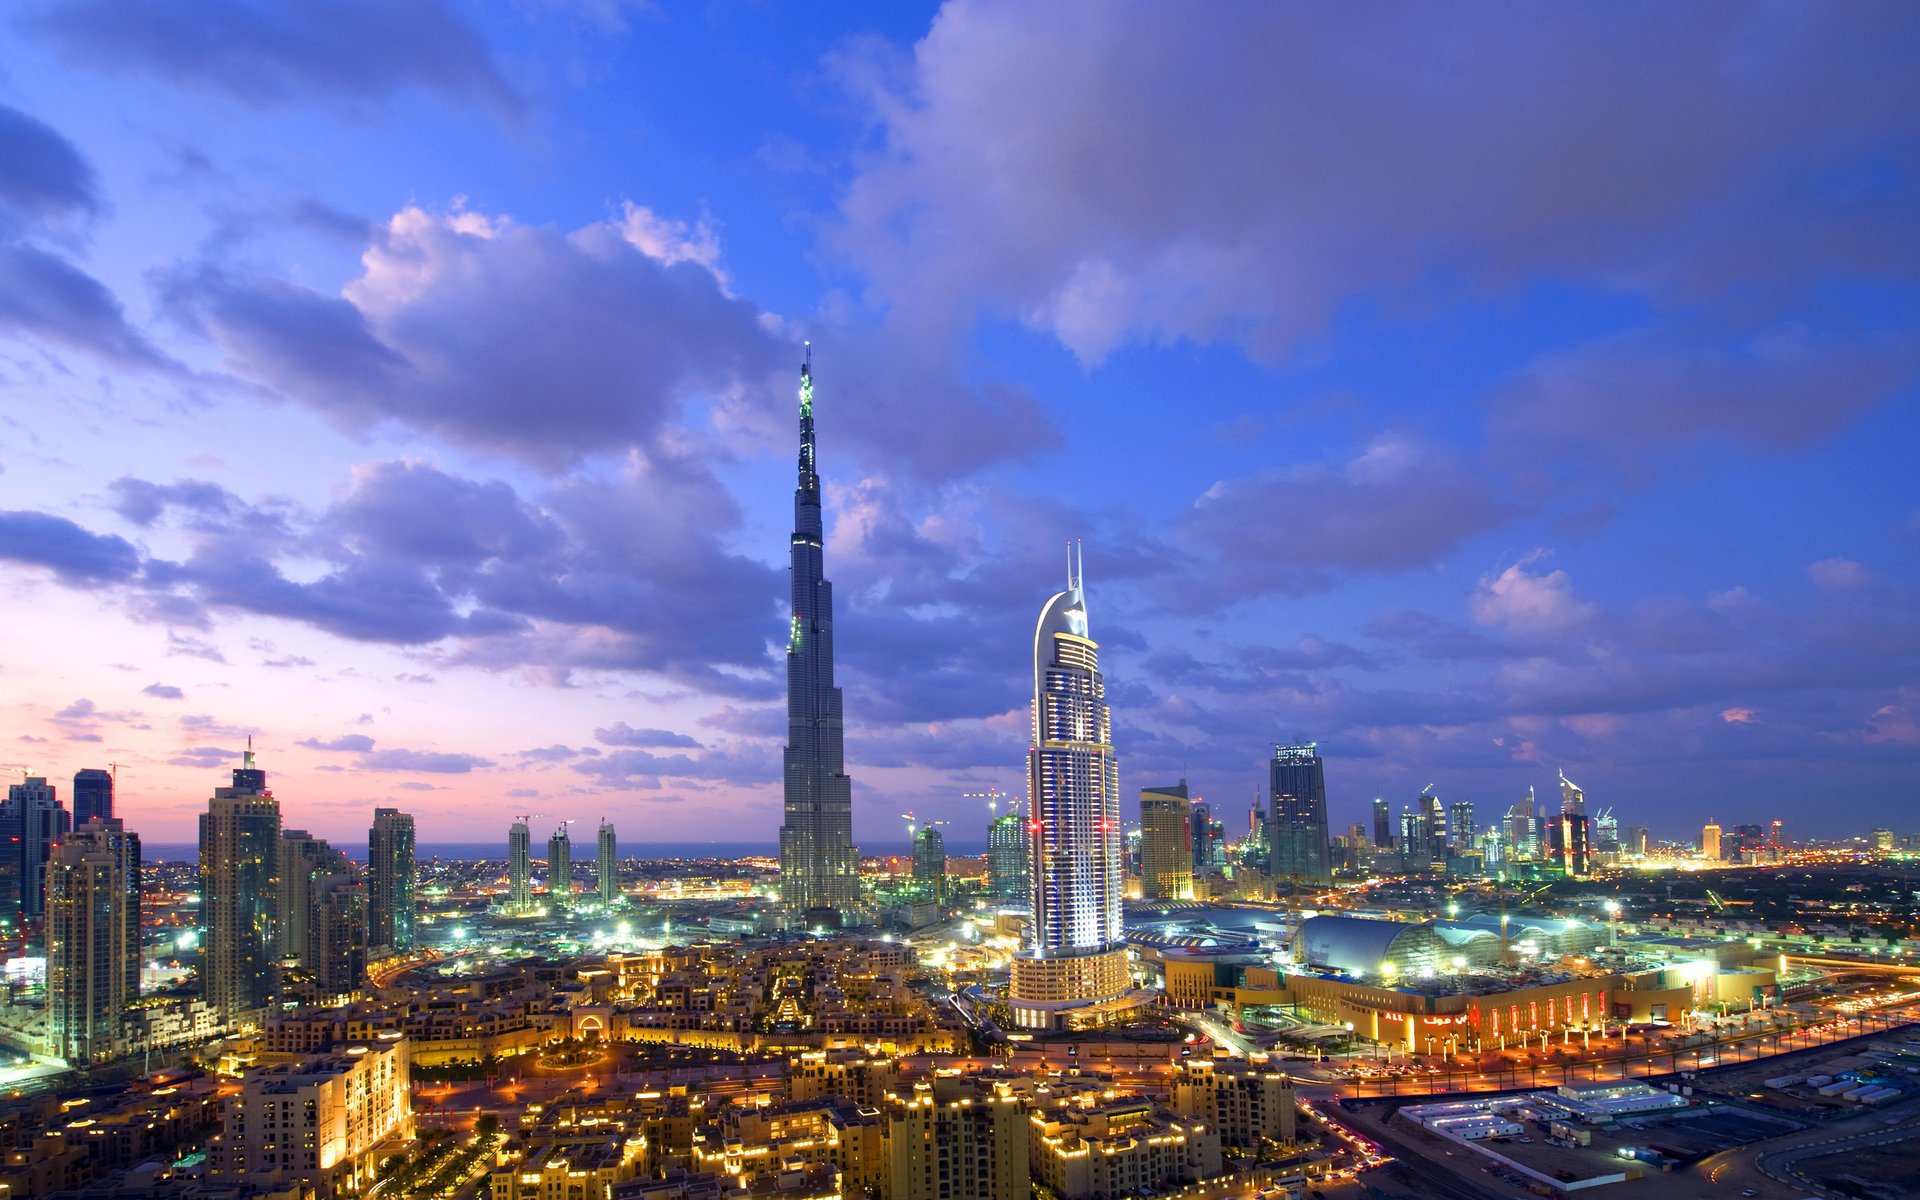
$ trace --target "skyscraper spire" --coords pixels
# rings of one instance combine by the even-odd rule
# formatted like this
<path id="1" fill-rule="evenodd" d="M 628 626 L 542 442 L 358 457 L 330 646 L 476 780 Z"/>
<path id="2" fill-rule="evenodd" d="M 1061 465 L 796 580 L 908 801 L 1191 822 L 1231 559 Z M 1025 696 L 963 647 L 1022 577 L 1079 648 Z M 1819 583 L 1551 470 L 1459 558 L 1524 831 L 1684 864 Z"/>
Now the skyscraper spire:
<path id="1" fill-rule="evenodd" d="M 784 821 L 780 830 L 782 910 L 790 925 L 857 922 L 860 902 L 856 852 L 851 839 L 851 780 L 844 772 L 842 695 L 833 678 L 831 583 L 824 578 L 822 496 L 815 455 L 811 346 L 808 342 L 800 372 L 798 473 L 793 534 L 790 539 L 791 613 L 787 662 L 789 742 L 784 755 Z"/>

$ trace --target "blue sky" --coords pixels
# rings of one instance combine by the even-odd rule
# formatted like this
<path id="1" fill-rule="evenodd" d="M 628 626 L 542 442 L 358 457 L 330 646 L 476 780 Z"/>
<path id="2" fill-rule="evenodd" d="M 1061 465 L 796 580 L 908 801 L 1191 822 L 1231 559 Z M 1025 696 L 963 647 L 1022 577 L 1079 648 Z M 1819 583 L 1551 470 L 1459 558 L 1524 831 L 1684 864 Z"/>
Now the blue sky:
<path id="1" fill-rule="evenodd" d="M 1336 827 L 1432 783 L 1490 816 L 1563 768 L 1626 824 L 1687 838 L 1710 816 L 1836 836 L 1909 821 L 1920 754 L 1920 484 L 1917 20 L 1898 6 L 1616 5 L 1517 12 L 1504 6 L 768 5 L 209 3 L 181 9 L 98 0 L 18 5 L 0 25 L 0 555 L 6 765 L 55 776 L 114 760 L 138 826 L 177 839 L 250 732 L 295 823 L 347 838 L 380 802 L 419 812 L 423 840 L 470 841 L 523 810 L 615 822 L 634 840 L 771 838 L 778 823 L 784 568 L 798 343 L 814 339 L 857 838 L 897 842 L 906 810 L 977 824 L 961 792 L 1023 789 L 1029 625 L 1082 538 L 1127 793 L 1180 776 L 1231 811 L 1253 796 L 1274 740 L 1320 741 Z"/>

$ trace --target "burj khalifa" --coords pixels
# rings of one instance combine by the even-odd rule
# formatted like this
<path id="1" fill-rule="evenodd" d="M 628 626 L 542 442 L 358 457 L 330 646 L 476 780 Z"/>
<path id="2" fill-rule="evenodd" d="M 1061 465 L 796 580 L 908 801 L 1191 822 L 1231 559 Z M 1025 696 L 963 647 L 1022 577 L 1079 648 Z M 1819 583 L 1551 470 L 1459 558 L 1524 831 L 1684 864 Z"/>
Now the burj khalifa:
<path id="1" fill-rule="evenodd" d="M 821 487 L 816 464 L 810 343 L 800 374 L 798 479 L 791 546 L 791 618 L 787 656 L 789 740 L 784 755 L 784 822 L 780 831 L 780 883 L 782 912 L 789 927 L 859 924 L 860 900 L 857 851 L 852 842 L 851 781 L 844 769 L 842 694 L 834 683 L 832 586 L 823 576 L 823 527 Z"/>

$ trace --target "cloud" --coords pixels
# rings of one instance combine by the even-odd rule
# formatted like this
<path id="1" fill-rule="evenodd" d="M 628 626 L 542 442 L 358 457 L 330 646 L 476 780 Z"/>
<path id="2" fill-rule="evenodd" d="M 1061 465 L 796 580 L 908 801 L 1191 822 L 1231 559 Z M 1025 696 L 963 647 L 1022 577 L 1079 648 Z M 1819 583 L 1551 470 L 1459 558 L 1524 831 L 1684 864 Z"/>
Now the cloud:
<path id="1" fill-rule="evenodd" d="M 584 752 L 562 744 L 554 744 L 544 747 L 532 748 L 518 752 L 512 757 L 535 762 L 556 762 L 579 757 Z"/>
<path id="2" fill-rule="evenodd" d="M 492 761 L 475 755 L 392 748 L 364 753 L 354 764 L 357 769 L 375 771 L 417 772 L 441 774 L 465 774 L 477 768 L 492 767 Z"/>
<path id="3" fill-rule="evenodd" d="M 1845 558 L 1835 557 L 1818 561 L 1809 565 L 1807 571 L 1809 578 L 1823 591 L 1840 594 L 1861 591 L 1872 583 L 1872 575 L 1862 564 Z"/>
<path id="4" fill-rule="evenodd" d="M 656 448 L 673 420 L 687 403 L 757 404 L 788 355 L 754 306 L 729 294 L 704 253 L 661 243 L 654 228 L 636 242 L 621 222 L 600 222 L 567 234 L 461 210 L 440 215 L 409 207 L 396 214 L 363 256 L 364 271 L 336 297 L 273 279 L 235 277 L 212 267 L 176 272 L 165 281 L 162 296 L 170 313 L 216 342 L 232 370 L 357 432 L 391 420 L 488 453 L 507 454 L 549 470 L 634 445 Z"/>
<path id="5" fill-rule="evenodd" d="M 129 542 L 115 535 L 96 535 L 65 518 L 40 512 L 0 512 L 0 558 L 47 567 L 64 581 L 75 585 L 128 580 L 139 571 L 139 554 Z"/>
<path id="6" fill-rule="evenodd" d="M 184 698 L 184 692 L 177 686 L 155 683 L 148 685 L 142 689 L 142 694 L 153 696 L 158 698 L 178 700 Z"/>
<path id="7" fill-rule="evenodd" d="M 700 743 L 690 736 L 672 731 L 649 728 L 635 728 L 622 721 L 610 727 L 597 728 L 594 732 L 595 739 L 604 744 L 615 746 L 654 748 L 699 748 Z"/>
<path id="8" fill-rule="evenodd" d="M 909 321 L 963 321 L 982 311 L 1039 328 L 1091 365 L 1127 343 L 1228 342 L 1270 361 L 1327 330 L 1352 299 L 1393 316 L 1550 279 L 1579 278 L 1681 304 L 1737 285 L 1789 312 L 1780 298 L 1839 277 L 1910 276 L 1920 259 L 1911 231 L 1915 179 L 1884 167 L 1915 152 L 1914 27 L 1904 14 L 1639 4 L 1545 10 L 1519 22 L 1496 10 L 1241 7 L 1195 23 L 1183 9 L 1144 3 L 1051 6 L 1045 13 L 1010 0 L 946 4 L 908 57 L 891 59 L 885 42 L 863 42 L 831 63 L 874 120 L 878 143 L 845 190 L 834 246 L 869 278 L 873 302 Z"/>
<path id="9" fill-rule="evenodd" d="M 1722 720 L 1730 725 L 1755 723 L 1758 719 L 1755 710 L 1749 707 L 1739 706 L 1734 706 L 1722 710 L 1720 715 Z"/>
<path id="10" fill-rule="evenodd" d="M 80 698 L 53 714 L 52 719 L 58 721 L 90 720 L 101 714 L 97 713 L 95 704 L 90 699 Z"/>
<path id="11" fill-rule="evenodd" d="M 0 331 L 26 338 L 44 338 L 121 366 L 146 369 L 171 369 L 173 365 L 128 323 L 120 302 L 106 287 L 60 257 L 25 244 L 0 244 Z"/>
<path id="12" fill-rule="evenodd" d="M 143 73 L 175 85 L 209 91 L 258 108 L 319 101 L 358 111 L 405 88 L 434 91 L 454 101 L 477 102 L 500 113 L 518 113 L 525 102 L 497 69 L 476 31 L 439 0 L 414 0 L 398 5 L 372 0 L 313 0 L 293 6 L 266 0 L 204 0 L 188 10 L 130 0 L 69 0 L 44 6 L 27 21 L 73 61 L 105 73 Z"/>
<path id="13" fill-rule="evenodd" d="M 0 103 L 0 161 L 8 165 L 0 175 L 0 232 L 6 232 L 5 210 L 11 210 L 17 219 L 43 219 L 77 213 L 90 213 L 98 209 L 97 182 L 90 167 L 71 144 L 53 128 L 18 110 Z"/>
<path id="14" fill-rule="evenodd" d="M 1815 333 L 1799 325 L 1783 325 L 1729 340 L 1708 329 L 1670 327 L 1637 330 L 1542 354 L 1520 369 L 1494 396 L 1495 420 L 1501 427 L 1552 436 L 1577 447 L 1595 443 L 1627 456 L 1643 455 L 1647 447 L 1681 443 L 1717 434 L 1766 450 L 1788 450 L 1842 427 L 1849 419 L 1912 383 L 1920 366 L 1920 341 L 1906 335 Z"/>
<path id="15" fill-rule="evenodd" d="M 1173 525 L 1177 532 L 1211 553 L 1214 560 L 1204 570 L 1217 582 L 1208 589 L 1191 589 L 1190 603 L 1203 606 L 1271 590 L 1298 595 L 1327 588 L 1344 575 L 1394 572 L 1434 564 L 1470 536 L 1497 527 L 1517 511 L 1482 473 L 1472 470 L 1454 449 L 1405 435 L 1385 433 L 1345 460 L 1272 468 L 1215 483 Z"/>
<path id="16" fill-rule="evenodd" d="M 1535 575 L 1527 568 L 1545 555 L 1537 552 L 1493 575 L 1482 577 L 1469 603 L 1473 616 L 1482 626 L 1499 626 L 1521 634 L 1562 633 L 1584 626 L 1598 613 L 1597 606 L 1577 599 L 1570 578 L 1563 569 Z"/>
<path id="17" fill-rule="evenodd" d="M 371 751 L 374 746 L 374 739 L 365 735 L 347 734 L 324 740 L 313 738 L 300 739 L 296 744 L 313 750 L 364 753 Z"/>
<path id="18" fill-rule="evenodd" d="M 179 750 L 167 760 L 170 765 L 192 767 L 202 769 L 212 769 L 241 760 L 242 754 L 237 750 L 207 746 L 194 746 Z"/>

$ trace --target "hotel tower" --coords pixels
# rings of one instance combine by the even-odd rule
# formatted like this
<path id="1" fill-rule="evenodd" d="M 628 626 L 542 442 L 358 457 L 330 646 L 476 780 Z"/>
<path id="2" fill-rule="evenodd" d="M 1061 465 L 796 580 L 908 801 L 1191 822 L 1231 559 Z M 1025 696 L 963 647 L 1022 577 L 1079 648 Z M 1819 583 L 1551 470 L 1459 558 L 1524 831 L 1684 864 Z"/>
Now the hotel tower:
<path id="1" fill-rule="evenodd" d="M 1029 755 L 1029 858 L 1032 868 L 1032 936 L 1030 946 L 1012 960 L 1009 997 L 1016 1024 L 1028 1029 L 1053 1030 L 1088 1027 L 1115 1021 L 1149 997 L 1132 989 L 1121 916 L 1126 850 L 1119 810 L 1118 768 L 1112 750 L 1110 716 L 1098 663 L 1098 645 L 1089 636 L 1080 567 L 1071 562 L 1067 589 L 1053 596 L 1042 609 L 1034 636 L 1033 740 Z"/>
<path id="2" fill-rule="evenodd" d="M 859 923 L 860 898 L 857 851 L 852 841 L 851 781 L 844 771 L 842 694 L 834 683 L 832 587 L 824 577 L 822 495 L 815 457 L 813 401 L 809 346 L 800 373 L 798 483 L 794 496 L 795 519 L 791 542 L 791 616 L 787 657 L 789 741 L 784 754 L 784 821 L 780 829 L 780 885 L 783 916 L 789 926 L 836 926 Z"/>

